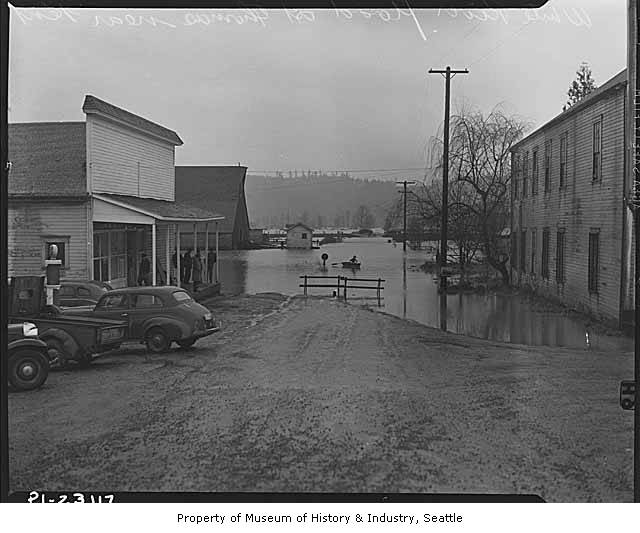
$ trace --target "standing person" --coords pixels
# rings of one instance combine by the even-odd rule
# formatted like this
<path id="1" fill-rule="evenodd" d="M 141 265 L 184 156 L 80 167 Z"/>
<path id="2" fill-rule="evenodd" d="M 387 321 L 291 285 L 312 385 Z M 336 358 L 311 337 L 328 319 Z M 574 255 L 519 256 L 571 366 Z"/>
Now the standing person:
<path id="1" fill-rule="evenodd" d="M 184 283 L 189 283 L 191 279 L 192 267 L 193 263 L 192 258 L 192 252 L 190 248 L 185 254 L 183 259 L 184 267 L 184 272 L 183 279 Z"/>
<path id="2" fill-rule="evenodd" d="M 139 268 L 138 279 L 138 285 L 143 285 L 147 286 L 151 285 L 151 268 L 149 260 L 146 254 L 142 252 L 142 257 Z"/>
<path id="3" fill-rule="evenodd" d="M 198 284 L 202 282 L 202 264 L 200 254 L 198 250 L 192 260 L 193 278 L 193 292 L 196 293 L 198 286 Z"/>
<path id="4" fill-rule="evenodd" d="M 217 256 L 214 251 L 210 250 L 207 257 L 207 279 L 209 283 L 213 283 L 213 275 L 215 263 L 217 262 Z"/>

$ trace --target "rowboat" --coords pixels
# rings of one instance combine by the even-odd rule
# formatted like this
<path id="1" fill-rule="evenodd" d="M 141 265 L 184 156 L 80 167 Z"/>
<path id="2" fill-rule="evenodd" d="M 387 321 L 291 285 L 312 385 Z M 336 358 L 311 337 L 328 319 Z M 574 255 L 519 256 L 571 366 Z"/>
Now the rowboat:
<path id="1" fill-rule="evenodd" d="M 357 262 L 348 261 L 344 261 L 343 263 L 342 261 L 342 267 L 351 269 L 356 270 L 361 268 L 361 263 Z"/>

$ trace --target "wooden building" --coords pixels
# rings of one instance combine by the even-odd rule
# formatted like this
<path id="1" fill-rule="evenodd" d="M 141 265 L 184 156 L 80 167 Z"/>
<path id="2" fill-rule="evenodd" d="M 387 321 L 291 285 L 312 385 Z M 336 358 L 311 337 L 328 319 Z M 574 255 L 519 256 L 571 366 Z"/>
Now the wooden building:
<path id="1" fill-rule="evenodd" d="M 137 284 L 139 266 L 144 252 L 149 258 L 153 285 L 180 281 L 170 258 L 176 246 L 178 224 L 187 223 L 205 228 L 209 224 L 222 220 L 223 216 L 175 200 L 174 149 L 183 143 L 175 132 L 88 94 L 82 107 L 87 119 L 82 122 L 26 123 L 10 124 L 8 130 L 10 167 L 8 189 L 9 193 L 8 260 L 9 275 L 41 275 L 48 244 L 57 243 L 63 264 L 62 277 L 103 280 L 117 287 Z"/>
<path id="2" fill-rule="evenodd" d="M 217 224 L 219 235 L 219 249 L 240 249 L 249 247 L 250 241 L 250 231 L 245 192 L 245 184 L 247 167 L 239 166 L 179 166 L 175 167 L 176 183 L 176 200 L 181 201 L 223 215 L 225 219 Z M 188 224 L 181 224 L 182 248 L 187 249 L 192 247 L 195 238 L 201 247 L 205 246 L 205 234 L 196 235 Z M 214 245 L 212 236 L 210 236 L 210 246 Z"/>
<path id="3" fill-rule="evenodd" d="M 594 316 L 621 324 L 632 309 L 633 276 L 631 226 L 626 203 L 629 173 L 625 131 L 627 76 L 624 70 L 603 85 L 516 144 L 512 150 L 511 276 L 514 286 L 529 286 L 538 293 Z"/>
<path id="4" fill-rule="evenodd" d="M 287 228 L 286 247 L 289 249 L 311 249 L 312 245 L 313 229 L 303 223 L 297 223 Z"/>

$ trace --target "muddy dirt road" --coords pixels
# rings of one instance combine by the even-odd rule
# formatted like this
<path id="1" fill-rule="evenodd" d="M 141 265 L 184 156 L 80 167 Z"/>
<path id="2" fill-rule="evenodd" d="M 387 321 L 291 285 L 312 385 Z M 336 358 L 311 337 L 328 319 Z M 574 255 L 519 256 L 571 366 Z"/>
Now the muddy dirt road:
<path id="1" fill-rule="evenodd" d="M 224 333 L 201 340 L 194 348 L 147 357 L 142 349 L 102 357 L 89 369 L 53 373 L 42 390 L 10 395 L 11 489 L 154 491 L 475 492 L 538 494 L 549 501 L 632 501 L 632 414 L 621 410 L 617 402 L 619 381 L 632 375 L 632 354 L 602 353 L 505 345 L 453 335 L 335 301 L 268 295 L 219 299 L 209 304 L 224 318 Z"/>

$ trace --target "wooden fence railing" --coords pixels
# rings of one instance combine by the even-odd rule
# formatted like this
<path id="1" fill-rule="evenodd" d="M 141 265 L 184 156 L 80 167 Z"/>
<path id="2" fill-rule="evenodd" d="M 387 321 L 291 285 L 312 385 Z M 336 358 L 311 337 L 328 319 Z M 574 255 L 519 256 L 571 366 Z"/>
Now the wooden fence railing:
<path id="1" fill-rule="evenodd" d="M 331 288 L 336 289 L 336 296 L 341 297 L 346 301 L 348 297 L 348 290 L 357 289 L 376 290 L 376 298 L 380 307 L 382 299 L 383 284 L 386 280 L 379 278 L 375 279 L 365 278 L 349 278 L 341 276 L 330 277 L 328 276 L 317 276 L 303 275 L 299 277 L 305 281 L 298 286 L 304 289 L 304 295 L 307 296 L 309 288 Z M 309 280 L 322 280 L 326 283 L 309 283 Z M 336 280 L 331 283 L 330 280 Z"/>

